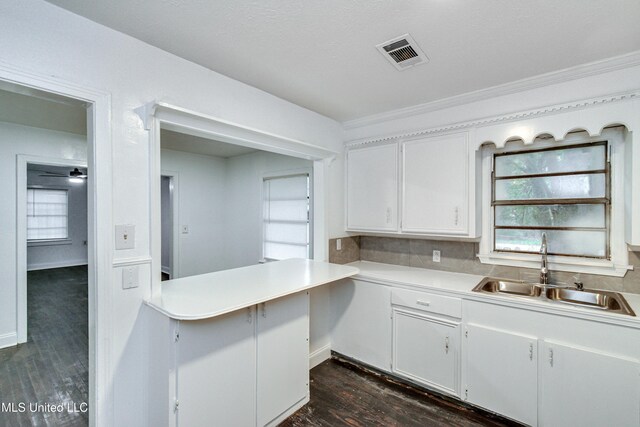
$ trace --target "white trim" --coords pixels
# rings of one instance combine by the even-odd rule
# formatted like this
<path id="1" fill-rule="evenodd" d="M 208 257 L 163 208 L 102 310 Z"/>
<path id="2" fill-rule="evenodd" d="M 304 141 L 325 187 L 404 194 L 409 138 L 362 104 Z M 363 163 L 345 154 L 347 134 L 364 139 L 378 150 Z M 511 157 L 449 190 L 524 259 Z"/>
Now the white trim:
<path id="1" fill-rule="evenodd" d="M 88 265 L 87 259 L 83 260 L 59 261 L 55 262 L 43 263 L 28 265 L 27 271 L 34 271 L 61 268 Z"/>
<path id="2" fill-rule="evenodd" d="M 560 256 L 549 256 L 549 270 L 622 277 L 633 267 L 628 264 L 628 250 L 625 242 L 624 219 L 624 161 L 625 141 L 623 137 L 623 131 L 619 129 L 609 129 L 597 137 L 586 137 L 579 135 L 572 135 L 561 141 L 548 140 L 538 143 L 536 148 L 543 148 L 553 146 L 564 146 L 581 143 L 596 142 L 605 140 L 609 141 L 610 153 L 611 194 L 610 235 L 611 260 Z M 516 267 L 533 268 L 540 268 L 540 256 L 531 254 L 507 253 L 493 251 L 494 220 L 491 205 L 491 189 L 492 185 L 491 174 L 493 154 L 496 148 L 482 150 L 482 212 L 483 224 L 478 257 L 481 263 Z M 498 151 L 516 151 L 518 147 L 509 147 Z"/>
<path id="3" fill-rule="evenodd" d="M 343 122 L 343 128 L 347 130 L 354 129 L 440 110 L 511 94 L 560 83 L 640 65 L 640 51 L 636 51 L 627 54 L 576 66 L 515 81 L 447 98 L 381 113 Z"/>
<path id="4" fill-rule="evenodd" d="M 124 258 L 114 259 L 112 265 L 115 268 L 119 268 L 123 267 L 130 266 L 142 265 L 151 264 L 152 260 L 151 257 L 142 256 L 138 257 Z"/>
<path id="5" fill-rule="evenodd" d="M 17 334 L 15 333 L 8 333 L 6 334 L 0 335 L 0 349 L 10 347 L 17 345 Z"/>
<path id="6" fill-rule="evenodd" d="M 28 177 L 27 172 L 28 164 L 46 165 L 67 167 L 87 167 L 87 162 L 82 159 L 74 159 L 54 158 L 30 155 L 18 154 L 16 158 L 16 239 L 17 307 L 17 329 L 16 331 L 19 343 L 23 343 L 27 341 L 27 332 L 28 328 L 27 319 L 27 278 L 25 273 L 29 269 L 27 257 L 29 243 L 27 239 L 27 213 L 26 209 L 27 203 Z"/>
<path id="7" fill-rule="evenodd" d="M 149 236 L 152 259 L 151 299 L 159 298 L 161 291 L 161 223 L 160 177 L 162 174 L 160 132 L 161 128 L 223 142 L 314 161 L 313 162 L 313 192 L 314 244 L 313 249 L 314 259 L 321 260 L 328 259 L 328 250 L 326 240 L 327 233 L 325 192 L 328 187 L 326 180 L 326 169 L 338 153 L 311 144 L 234 123 L 228 121 L 164 103 L 150 102 L 135 110 L 143 121 L 145 129 L 149 130 L 150 146 L 150 232 Z"/>
<path id="8" fill-rule="evenodd" d="M 532 142 L 535 137 L 546 132 L 551 133 L 559 140 L 563 138 L 567 132 L 575 129 L 577 125 L 584 125 L 580 123 L 573 123 L 569 120 L 563 119 L 562 123 L 566 128 L 564 132 L 547 129 L 538 129 L 525 135 L 513 133 L 495 140 L 496 132 L 492 126 L 546 116 L 553 116 L 557 117 L 562 113 L 579 112 L 605 106 L 609 104 L 632 103 L 640 98 L 640 88 L 629 91 L 610 94 L 603 96 L 572 101 L 560 104 L 551 105 L 529 110 L 523 110 L 501 115 L 478 118 L 470 120 L 450 123 L 430 128 L 354 140 L 346 142 L 346 147 L 352 147 L 421 136 L 442 134 L 470 128 L 483 128 L 483 134 L 488 134 L 492 138 L 484 139 L 481 134 L 471 140 L 472 147 L 475 143 L 476 149 L 488 141 L 494 142 L 498 147 L 504 146 L 506 140 L 512 137 L 521 137 L 528 143 Z M 591 121 L 599 120 L 596 125 L 591 124 L 589 131 L 590 135 L 595 136 L 607 125 L 625 120 L 624 124 L 631 130 L 635 129 L 638 119 L 631 104 L 627 109 L 622 109 L 626 114 L 616 111 L 616 121 L 612 122 L 606 117 L 590 117 Z"/>
<path id="9" fill-rule="evenodd" d="M 92 173 L 88 180 L 88 210 L 89 312 L 89 422 L 91 426 L 112 424 L 114 402 L 110 358 L 111 326 L 111 305 L 112 273 L 111 268 L 112 246 L 111 231 L 112 227 L 111 130 L 111 97 L 109 93 L 69 83 L 47 75 L 38 74 L 13 67 L 4 62 L 0 62 L 0 80 L 6 82 L 87 102 L 88 153 L 87 158 Z M 25 280 L 26 270 L 17 270 L 18 280 Z"/>
<path id="10" fill-rule="evenodd" d="M 331 358 L 331 344 L 329 343 L 314 351 L 310 353 L 309 358 L 309 369 L 311 369 L 323 362 Z"/>

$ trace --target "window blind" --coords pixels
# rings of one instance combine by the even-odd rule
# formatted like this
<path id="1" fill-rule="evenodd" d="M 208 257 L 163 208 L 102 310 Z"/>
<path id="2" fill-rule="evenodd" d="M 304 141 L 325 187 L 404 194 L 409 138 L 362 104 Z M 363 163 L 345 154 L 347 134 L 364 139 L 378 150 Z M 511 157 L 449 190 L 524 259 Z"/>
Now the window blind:
<path id="1" fill-rule="evenodd" d="M 64 239 L 68 238 L 68 190 L 40 189 L 27 189 L 27 240 L 43 240 Z"/>
<path id="2" fill-rule="evenodd" d="M 263 257 L 268 260 L 279 260 L 291 258 L 308 258 L 310 254 L 310 222 L 309 218 L 310 200 L 309 174 L 269 178 L 265 178 L 263 182 L 264 207 L 263 224 Z"/>

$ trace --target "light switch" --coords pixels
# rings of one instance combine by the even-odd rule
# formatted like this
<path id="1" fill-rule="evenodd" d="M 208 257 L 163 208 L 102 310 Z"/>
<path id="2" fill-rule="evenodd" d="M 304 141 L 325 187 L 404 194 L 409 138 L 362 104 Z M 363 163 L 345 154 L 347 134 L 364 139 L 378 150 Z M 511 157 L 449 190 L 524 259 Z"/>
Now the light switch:
<path id="1" fill-rule="evenodd" d="M 189 226 L 187 225 L 182 225 L 181 228 L 181 233 L 184 234 L 189 234 Z"/>
<path id="2" fill-rule="evenodd" d="M 441 262 L 441 254 L 439 250 L 433 250 L 433 262 Z"/>
<path id="3" fill-rule="evenodd" d="M 115 245 L 116 250 L 129 249 L 133 249 L 135 246 L 135 225 L 115 225 L 116 238 Z"/>
<path id="4" fill-rule="evenodd" d="M 135 288 L 139 286 L 139 275 L 138 270 L 139 272 L 138 266 L 128 266 L 123 268 L 122 273 L 122 285 L 123 289 Z"/>

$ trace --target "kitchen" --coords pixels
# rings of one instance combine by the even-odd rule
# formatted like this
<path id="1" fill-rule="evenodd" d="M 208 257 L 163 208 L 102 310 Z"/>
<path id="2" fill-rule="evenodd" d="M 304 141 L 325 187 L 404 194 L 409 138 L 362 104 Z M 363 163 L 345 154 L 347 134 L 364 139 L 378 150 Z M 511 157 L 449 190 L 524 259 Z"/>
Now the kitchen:
<path id="1" fill-rule="evenodd" d="M 94 197 L 89 203 L 90 340 L 90 425 L 252 425 L 304 421 L 304 411 L 314 407 L 314 371 L 339 358 L 457 405 L 460 411 L 531 425 L 640 425 L 639 344 L 640 153 L 637 135 L 640 126 L 638 9 L 635 3 L 512 5 L 441 2 L 363 5 L 297 6 L 275 1 L 276 7 L 241 5 L 208 9 L 184 4 L 104 6 L 96 3 L 29 0 L 3 6 L 0 80 L 78 98 L 94 106 L 87 160 Z M 165 170 L 161 133 L 170 131 L 309 161 L 312 192 L 310 259 L 269 262 L 227 270 L 193 270 L 197 274 L 162 282 L 161 201 L 160 178 Z M 267 324 L 279 319 L 296 330 L 278 337 L 260 333 L 280 330 Z M 316 51 L 305 60 L 285 54 L 289 47 Z M 13 331 L 2 319 L 0 337 L 10 344 Z M 573 25 L 593 22 L 588 41 Z M 252 51 L 242 59 L 230 51 L 239 46 Z M 236 31 L 223 32 L 224 22 L 238 22 Z M 192 226 L 178 241 L 197 237 Z M 274 375 L 284 366 L 292 366 L 291 375 Z M 218 405 L 230 391 L 240 398 Z M 219 50 L 210 54 L 212 40 L 219 37 Z M 340 35 L 354 38 L 340 49 Z M 545 20 L 544 32 L 529 24 Z M 225 353 L 225 362 L 205 362 Z M 386 407 L 383 399 L 370 413 Z M 318 32 L 305 40 L 305 29 Z M 121 239 L 134 242 L 118 249 Z M 564 24 L 577 31 L 564 33 Z"/>

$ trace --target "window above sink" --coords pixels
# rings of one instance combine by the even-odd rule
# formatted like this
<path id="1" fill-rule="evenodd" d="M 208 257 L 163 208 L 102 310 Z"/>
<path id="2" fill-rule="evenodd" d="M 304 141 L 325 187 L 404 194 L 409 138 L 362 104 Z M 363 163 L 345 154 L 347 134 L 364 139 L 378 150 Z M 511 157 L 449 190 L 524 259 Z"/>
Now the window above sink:
<path id="1" fill-rule="evenodd" d="M 628 131 L 623 127 L 604 129 L 600 136 L 590 136 L 584 131 L 568 133 L 562 141 L 543 136 L 536 138 L 532 144 L 525 145 L 519 140 L 511 141 L 502 148 L 487 146 L 482 147 L 483 201 L 483 235 L 478 256 L 483 263 L 534 268 L 539 268 L 540 260 L 539 250 L 543 231 L 548 235 L 550 270 L 618 276 L 623 276 L 629 268 L 624 226 L 625 222 L 624 209 L 625 139 Z"/>

